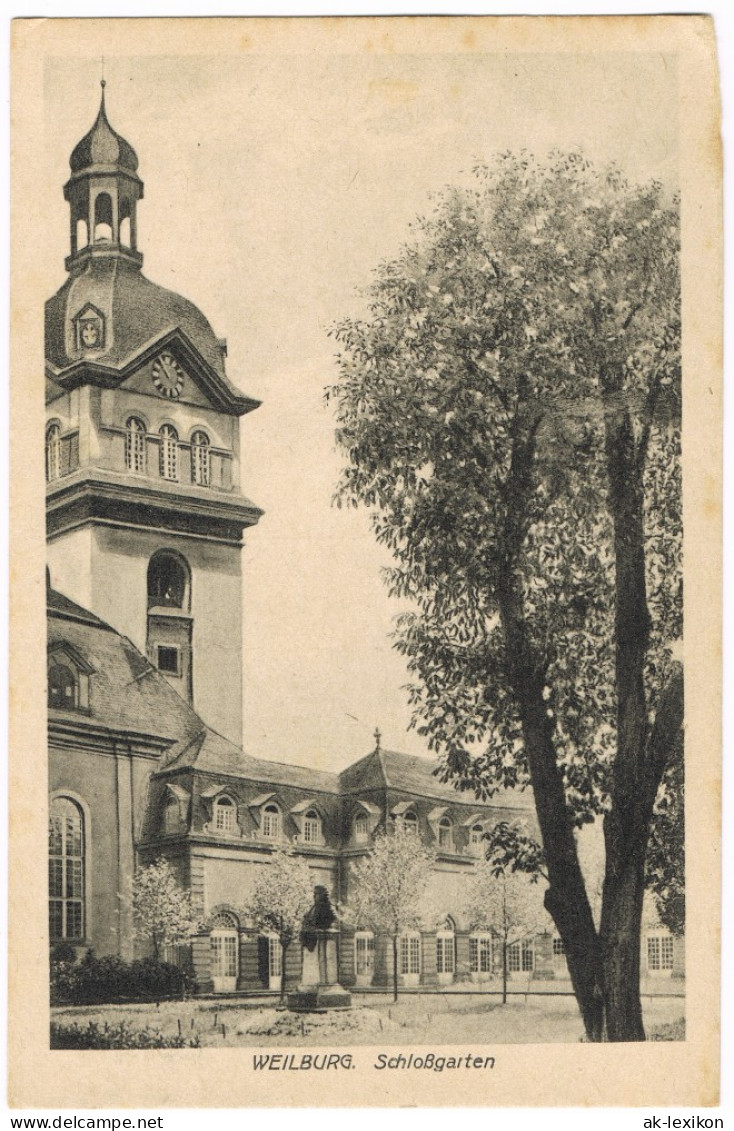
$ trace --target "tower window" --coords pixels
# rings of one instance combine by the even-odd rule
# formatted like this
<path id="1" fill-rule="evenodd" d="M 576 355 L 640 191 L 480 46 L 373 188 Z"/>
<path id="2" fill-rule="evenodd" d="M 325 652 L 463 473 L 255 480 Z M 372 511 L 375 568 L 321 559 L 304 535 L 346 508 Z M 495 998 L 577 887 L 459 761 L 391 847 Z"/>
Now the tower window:
<path id="1" fill-rule="evenodd" d="M 55 423 L 47 427 L 45 443 L 45 459 L 46 481 L 49 482 L 59 478 L 61 474 L 61 451 L 60 428 L 59 424 Z"/>
<path id="2" fill-rule="evenodd" d="M 157 649 L 157 666 L 159 671 L 166 674 L 171 674 L 176 676 L 180 676 L 180 648 L 173 646 L 161 646 L 159 645 Z"/>
<path id="3" fill-rule="evenodd" d="M 202 431 L 197 431 L 192 434 L 191 445 L 191 474 L 192 480 L 196 485 L 210 486 L 210 442 L 208 436 Z"/>
<path id="4" fill-rule="evenodd" d="M 95 204 L 95 217 L 94 238 L 95 242 L 104 241 L 111 241 L 113 237 L 113 231 L 112 227 L 113 221 L 111 196 L 107 193 L 103 192 L 96 197 Z"/>
<path id="5" fill-rule="evenodd" d="M 152 558 L 148 568 L 148 607 L 165 607 L 183 609 L 188 607 L 188 572 L 183 561 L 169 552 L 161 552 Z"/>
<path id="6" fill-rule="evenodd" d="M 171 425 L 163 425 L 160 430 L 159 468 L 161 477 L 170 480 L 178 480 L 178 435 L 176 429 Z"/>
<path id="7" fill-rule="evenodd" d="M 88 245 L 89 239 L 88 223 L 86 219 L 81 218 L 76 221 L 76 243 L 77 249 L 81 250 Z"/>
<path id="8" fill-rule="evenodd" d="M 131 204 L 129 200 L 125 199 L 121 201 L 120 208 L 119 242 L 126 247 L 132 247 L 131 230 Z"/>
<path id="9" fill-rule="evenodd" d="M 78 806 L 69 798 L 62 797 L 52 800 L 49 827 L 49 932 L 51 940 L 82 940 L 85 932 L 85 834 L 83 816 Z"/>
<path id="10" fill-rule="evenodd" d="M 144 473 L 146 468 L 146 429 L 144 423 L 136 417 L 130 417 L 126 423 L 125 452 L 125 467 L 134 472 Z"/>

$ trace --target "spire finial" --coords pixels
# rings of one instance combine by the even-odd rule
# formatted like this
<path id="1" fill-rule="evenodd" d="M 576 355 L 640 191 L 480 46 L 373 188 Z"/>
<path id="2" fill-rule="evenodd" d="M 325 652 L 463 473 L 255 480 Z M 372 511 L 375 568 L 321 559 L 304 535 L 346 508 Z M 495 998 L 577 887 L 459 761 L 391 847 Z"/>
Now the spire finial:
<path id="1" fill-rule="evenodd" d="M 376 741 L 375 751 L 379 752 L 381 748 L 381 738 L 382 736 L 378 726 L 376 727 L 374 733 L 375 743 Z"/>

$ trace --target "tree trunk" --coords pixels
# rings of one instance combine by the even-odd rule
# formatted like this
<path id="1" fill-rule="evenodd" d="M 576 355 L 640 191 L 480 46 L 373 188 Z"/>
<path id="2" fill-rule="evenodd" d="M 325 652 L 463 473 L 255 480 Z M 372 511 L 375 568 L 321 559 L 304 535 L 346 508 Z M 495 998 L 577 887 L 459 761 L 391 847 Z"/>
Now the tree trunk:
<path id="1" fill-rule="evenodd" d="M 615 564 L 615 677 L 617 696 L 617 747 L 611 791 L 611 805 L 604 821 L 606 860 L 602 905 L 601 940 L 603 954 L 607 1039 L 614 1041 L 639 1041 L 645 1039 L 640 998 L 640 939 L 645 877 L 645 860 L 655 798 L 677 730 L 682 723 L 682 673 L 676 673 L 661 698 L 655 726 L 650 730 L 644 677 L 650 622 L 646 593 L 644 507 L 644 447 L 638 447 L 631 415 L 624 398 L 622 364 L 603 366 L 600 372 L 602 392 L 605 403 L 605 452 L 608 482 L 608 503 L 613 525 Z"/>
<path id="2" fill-rule="evenodd" d="M 568 968 L 588 1039 L 594 1041 L 602 1040 L 604 1013 L 603 972 L 599 942 L 579 861 L 573 826 L 567 807 L 562 773 L 557 764 L 553 735 L 554 725 L 550 703 L 544 697 L 545 667 L 529 640 L 523 610 L 523 599 L 517 569 L 534 483 L 535 438 L 541 419 L 540 410 L 517 411 L 512 456 L 505 491 L 507 509 L 502 537 L 504 564 L 498 579 L 498 606 L 504 634 L 509 678 L 517 701 L 548 876 L 545 905 L 557 927 L 565 949 Z"/>
<path id="3" fill-rule="evenodd" d="M 398 1002 L 398 939 L 396 934 L 393 934 L 392 938 L 393 954 L 393 996 L 394 1002 Z"/>

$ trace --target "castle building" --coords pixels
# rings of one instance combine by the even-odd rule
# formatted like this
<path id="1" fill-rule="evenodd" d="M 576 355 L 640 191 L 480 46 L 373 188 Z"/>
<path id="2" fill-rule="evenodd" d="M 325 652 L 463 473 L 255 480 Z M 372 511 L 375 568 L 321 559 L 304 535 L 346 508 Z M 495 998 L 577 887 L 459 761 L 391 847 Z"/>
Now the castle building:
<path id="1" fill-rule="evenodd" d="M 109 124 L 103 92 L 95 124 L 73 150 L 65 196 L 71 212 L 67 280 L 46 305 L 46 466 L 48 567 L 49 873 L 49 943 L 131 958 L 138 952 L 131 909 L 134 870 L 163 855 L 206 914 L 206 926 L 190 948 L 194 977 L 200 990 L 260 992 L 299 980 L 301 954 L 291 945 L 285 973 L 274 940 L 259 934 L 241 910 L 277 845 L 291 844 L 334 898 L 348 901 L 351 871 L 377 834 L 399 819 L 437 851 L 431 892 L 447 909 L 444 923 L 401 940 L 399 976 L 403 983 L 435 985 L 490 976 L 492 941 L 462 920 L 463 893 L 474 871 L 483 833 L 499 820 L 534 819 L 528 796 L 505 795 L 482 804 L 439 781 L 429 760 L 376 749 L 338 775 L 254 758 L 242 749 L 242 536 L 262 513 L 241 491 L 239 420 L 259 405 L 232 385 L 226 371 L 226 346 L 193 303 L 146 280 L 137 243 L 137 208 L 144 194 L 135 151 Z M 387 985 L 393 973 L 388 940 L 341 929 L 338 972 L 343 985 Z M 512 971 L 550 977 L 565 964 L 549 932 L 511 952 Z M 651 952 L 661 971 L 674 968 L 674 941 L 661 935 Z"/>

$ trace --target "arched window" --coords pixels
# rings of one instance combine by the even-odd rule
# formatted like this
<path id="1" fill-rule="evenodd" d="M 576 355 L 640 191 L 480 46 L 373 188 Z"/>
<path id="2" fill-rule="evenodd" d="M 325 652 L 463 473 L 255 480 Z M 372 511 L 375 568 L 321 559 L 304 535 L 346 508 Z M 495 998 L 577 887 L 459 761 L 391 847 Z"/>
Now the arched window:
<path id="1" fill-rule="evenodd" d="M 357 843 L 367 843 L 369 836 L 369 831 L 368 820 L 365 814 L 361 814 L 356 817 L 354 824 L 354 838 Z"/>
<path id="2" fill-rule="evenodd" d="M 453 834 L 452 823 L 449 817 L 443 816 L 439 822 L 439 831 L 438 840 L 439 848 L 447 850 L 451 849 L 453 845 Z"/>
<path id="3" fill-rule="evenodd" d="M 46 481 L 49 482 L 59 478 L 61 473 L 61 452 L 60 427 L 58 423 L 53 423 L 46 429 L 45 448 L 45 459 Z"/>
<path id="4" fill-rule="evenodd" d="M 407 810 L 404 814 L 402 820 L 403 828 L 406 833 L 418 836 L 418 819 L 416 813 L 411 810 Z"/>
<path id="5" fill-rule="evenodd" d="M 481 824 L 476 824 L 471 827 L 469 843 L 472 854 L 481 857 L 484 843 L 484 830 Z"/>
<path id="6" fill-rule="evenodd" d="M 83 218 L 79 218 L 76 222 L 76 244 L 77 250 L 80 250 L 87 246 L 89 241 L 89 233 L 87 220 Z"/>
<path id="7" fill-rule="evenodd" d="M 126 423 L 125 450 L 125 467 L 134 472 L 144 473 L 146 469 L 146 428 L 144 423 L 136 417 L 130 417 Z"/>
<path id="8" fill-rule="evenodd" d="M 131 232 L 131 208 L 130 201 L 125 199 L 120 203 L 119 243 L 127 247 L 132 247 Z"/>
<path id="9" fill-rule="evenodd" d="M 113 237 L 113 231 L 112 202 L 109 194 L 103 192 L 96 197 L 95 204 L 95 214 L 94 241 L 111 241 Z"/>
<path id="10" fill-rule="evenodd" d="M 267 804 L 263 810 L 262 823 L 262 832 L 263 836 L 269 839 L 275 840 L 279 839 L 281 825 L 280 812 L 278 808 L 274 803 Z"/>
<path id="11" fill-rule="evenodd" d="M 226 795 L 222 795 L 216 801 L 214 807 L 214 826 L 216 831 L 227 832 L 234 832 L 236 828 L 236 806 L 232 799 Z"/>
<path id="12" fill-rule="evenodd" d="M 222 912 L 214 918 L 210 935 L 210 958 L 211 972 L 215 992 L 235 991 L 238 973 L 239 963 L 239 950 L 238 923 L 233 914 Z"/>
<path id="13" fill-rule="evenodd" d="M 305 815 L 303 823 L 303 840 L 307 843 L 320 843 L 322 839 L 322 825 L 320 816 L 315 810 L 311 809 Z"/>
<path id="14" fill-rule="evenodd" d="M 65 664 L 52 662 L 48 669 L 47 685 L 48 693 L 48 708 L 74 710 L 78 705 L 77 680 L 74 671 Z"/>
<path id="15" fill-rule="evenodd" d="M 170 480 L 178 480 L 178 433 L 172 425 L 164 424 L 160 430 L 159 468 L 161 477 Z"/>
<path id="16" fill-rule="evenodd" d="M 185 560 L 166 551 L 155 554 L 149 564 L 147 581 L 148 607 L 165 607 L 181 609 L 189 609 L 189 575 Z"/>
<path id="17" fill-rule="evenodd" d="M 210 440 L 205 432 L 198 430 L 193 433 L 191 440 L 191 474 L 192 482 L 198 485 L 205 486 L 210 486 Z"/>
<path id="18" fill-rule="evenodd" d="M 437 972 L 439 983 L 447 983 L 453 980 L 456 965 L 455 956 L 455 926 L 452 918 L 447 918 L 443 928 L 437 932 L 436 941 Z"/>
<path id="19" fill-rule="evenodd" d="M 51 941 L 66 940 L 83 940 L 85 931 L 85 835 L 83 814 L 75 802 L 65 797 L 58 797 L 51 801 L 49 831 L 49 932 Z"/>

